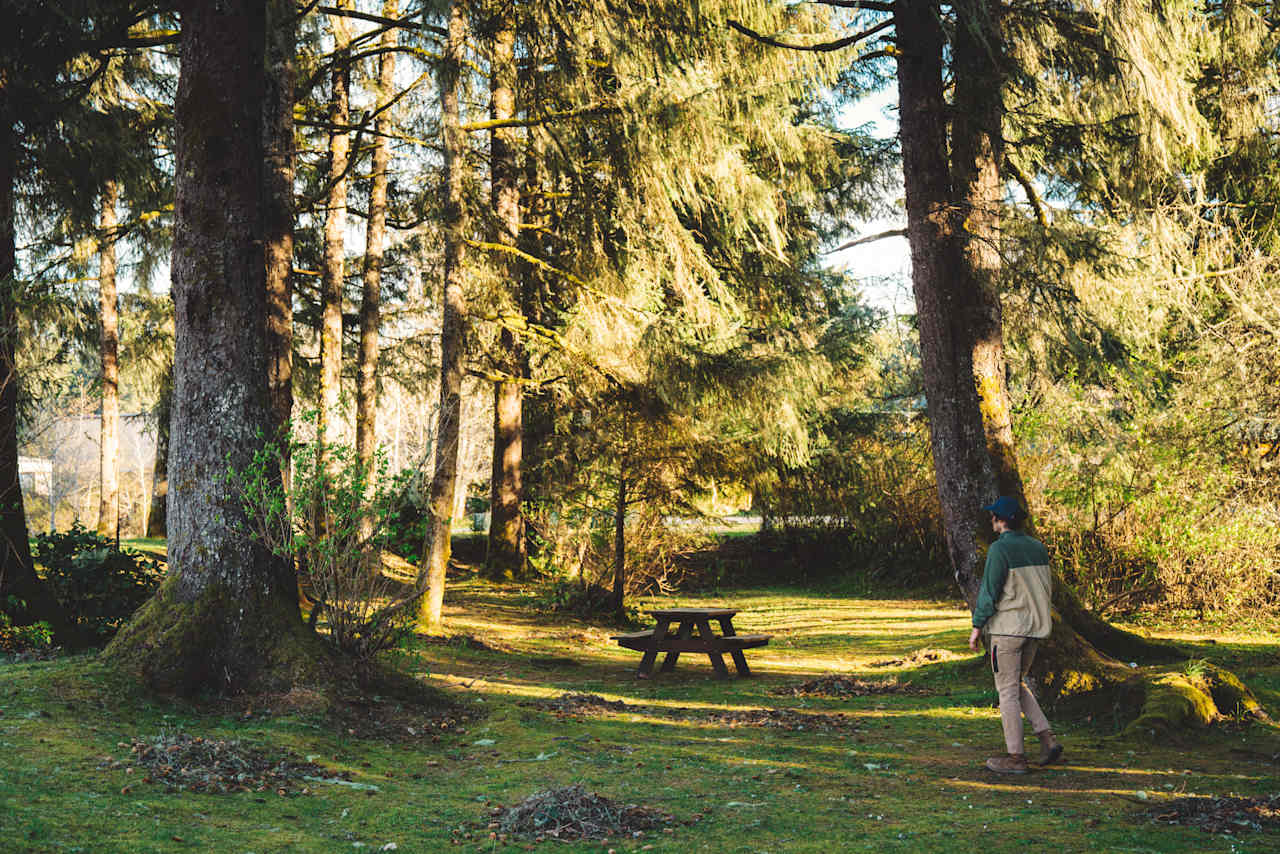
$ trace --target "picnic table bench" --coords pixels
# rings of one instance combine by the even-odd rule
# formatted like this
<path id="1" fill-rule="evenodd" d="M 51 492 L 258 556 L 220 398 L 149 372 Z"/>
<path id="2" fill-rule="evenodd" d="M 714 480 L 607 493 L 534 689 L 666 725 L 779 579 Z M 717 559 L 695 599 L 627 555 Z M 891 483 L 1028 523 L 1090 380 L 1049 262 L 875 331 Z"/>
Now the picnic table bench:
<path id="1" fill-rule="evenodd" d="M 732 617 L 739 612 L 733 609 L 713 608 L 671 608 L 649 610 L 657 622 L 653 629 L 611 636 L 620 646 L 644 653 L 637 672 L 637 678 L 646 678 L 652 674 L 653 665 L 659 652 L 666 652 L 661 668 L 663 672 L 672 671 L 681 653 L 702 653 L 708 655 L 716 675 L 722 678 L 729 676 L 722 654 L 728 653 L 734 662 L 738 675 L 744 677 L 751 674 L 742 650 L 767 645 L 772 635 L 764 634 L 737 634 L 732 624 Z M 718 635 L 711 627 L 712 619 L 719 623 L 721 631 Z"/>

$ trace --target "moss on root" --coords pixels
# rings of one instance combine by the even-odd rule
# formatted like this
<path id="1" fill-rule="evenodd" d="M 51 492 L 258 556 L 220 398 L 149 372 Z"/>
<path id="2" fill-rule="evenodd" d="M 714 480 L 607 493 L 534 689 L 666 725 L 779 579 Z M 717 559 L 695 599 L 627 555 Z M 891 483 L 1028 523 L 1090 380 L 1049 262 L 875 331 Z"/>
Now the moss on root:
<path id="1" fill-rule="evenodd" d="M 212 587 L 190 602 L 175 596 L 175 579 L 172 575 L 104 650 L 102 660 L 111 667 L 136 678 L 153 691 L 181 695 L 282 693 L 301 687 L 325 689 L 346 670 L 332 649 L 303 624 L 295 603 L 284 597 L 265 595 L 249 601 L 225 588 Z"/>

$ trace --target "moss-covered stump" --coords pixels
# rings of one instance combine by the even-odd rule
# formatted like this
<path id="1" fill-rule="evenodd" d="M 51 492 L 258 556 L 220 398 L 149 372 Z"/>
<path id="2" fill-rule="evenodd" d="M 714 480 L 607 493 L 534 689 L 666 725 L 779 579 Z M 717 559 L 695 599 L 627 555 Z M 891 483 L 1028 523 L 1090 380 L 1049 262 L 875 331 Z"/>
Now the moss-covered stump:
<path id="1" fill-rule="evenodd" d="M 291 597 L 238 594 L 224 587 L 211 586 L 189 602 L 177 597 L 176 577 L 172 575 L 116 636 L 101 656 L 105 664 L 137 678 L 147 687 L 160 693 L 181 695 L 282 693 L 301 687 L 325 690 L 350 670 L 327 644 L 304 625 Z"/>
<path id="2" fill-rule="evenodd" d="M 1263 721 L 1270 720 L 1254 695 L 1234 674 L 1209 663 L 1196 661 L 1183 671 L 1152 676 L 1146 680 L 1146 694 L 1141 713 L 1124 730 L 1124 735 L 1141 739 L 1156 739 L 1183 729 L 1202 729 L 1224 718 L 1250 718 Z"/>

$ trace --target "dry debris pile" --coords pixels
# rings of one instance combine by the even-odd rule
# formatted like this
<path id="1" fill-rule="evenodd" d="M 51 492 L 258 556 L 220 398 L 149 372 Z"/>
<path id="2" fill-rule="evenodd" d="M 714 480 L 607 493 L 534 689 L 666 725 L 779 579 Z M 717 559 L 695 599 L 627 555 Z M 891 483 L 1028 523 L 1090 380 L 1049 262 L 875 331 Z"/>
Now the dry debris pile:
<path id="1" fill-rule="evenodd" d="M 1243 797 L 1183 797 L 1164 804 L 1148 814 L 1156 821 L 1176 825 L 1193 826 L 1212 833 L 1238 833 L 1244 831 L 1280 830 L 1280 794 L 1268 796 Z"/>
<path id="2" fill-rule="evenodd" d="M 928 664 L 950 661 L 967 657 L 944 649 L 933 649 L 926 648 L 917 650 L 902 658 L 898 658 L 881 660 L 869 663 L 871 667 L 916 667 Z"/>
<path id="3" fill-rule="evenodd" d="M 108 770 L 123 770 L 129 774 L 139 774 L 140 782 L 164 784 L 169 792 L 188 791 L 211 793 L 246 792 L 273 792 L 282 795 L 310 792 L 301 785 L 304 777 L 321 778 L 346 778 L 313 762 L 305 761 L 288 751 L 270 752 L 246 745 L 237 740 L 228 741 L 195 737 L 185 733 L 165 734 L 118 744 L 130 749 L 130 757 L 124 760 L 105 758 L 98 768 Z"/>
<path id="4" fill-rule="evenodd" d="M 880 680 L 869 680 L 837 674 L 830 674 L 795 685 L 779 688 L 774 692 L 780 695 L 801 697 L 810 696 L 842 698 L 889 694 L 929 695 L 931 692 L 927 689 L 913 686 L 909 681 L 901 683 L 895 678 Z"/>
<path id="5" fill-rule="evenodd" d="M 589 792 L 580 784 L 537 792 L 516 805 L 496 808 L 491 813 L 500 833 L 535 839 L 576 840 L 638 835 L 673 822 L 673 816 L 658 810 L 635 805 L 622 805 L 608 798 Z"/>
<path id="6" fill-rule="evenodd" d="M 628 704 L 622 701 L 609 701 L 594 694 L 565 694 L 555 699 L 529 703 L 533 707 L 553 712 L 562 720 L 593 716 L 608 711 L 620 711 L 729 727 L 763 727 L 794 731 L 822 732 L 839 730 L 856 731 L 858 727 L 855 719 L 842 714 L 827 714 L 768 708 L 733 710 L 701 709 L 633 704 Z"/>

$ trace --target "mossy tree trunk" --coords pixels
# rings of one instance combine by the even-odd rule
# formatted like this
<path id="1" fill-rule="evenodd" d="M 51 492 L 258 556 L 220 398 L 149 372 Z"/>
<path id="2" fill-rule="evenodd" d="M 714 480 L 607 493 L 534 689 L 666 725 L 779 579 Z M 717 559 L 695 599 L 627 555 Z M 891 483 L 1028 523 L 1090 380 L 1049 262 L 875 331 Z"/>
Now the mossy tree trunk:
<path id="1" fill-rule="evenodd" d="M 485 566 L 488 576 L 511 579 L 523 573 L 526 559 L 522 480 L 523 458 L 523 347 L 519 338 L 507 327 L 501 330 L 495 367 L 501 378 L 494 385 L 493 449 L 491 475 L 490 522 Z M 516 127 L 494 126 L 490 138 L 491 200 L 494 211 L 495 243 L 515 249 L 520 241 L 521 224 L 519 198 L 517 154 L 519 139 Z M 515 52 L 516 12 L 514 0 L 491 0 L 488 23 L 491 34 L 490 90 L 493 120 L 501 122 L 516 118 L 517 65 Z M 519 265 L 513 253 L 500 253 L 493 259 L 503 274 L 502 304 L 511 312 L 522 304 Z"/>
<path id="2" fill-rule="evenodd" d="M 116 234 L 119 185 L 115 180 L 107 180 L 101 194 L 99 224 L 100 360 L 102 376 L 100 426 L 100 484 L 97 532 L 106 537 L 119 538 L 119 353 Z"/>
<path id="3" fill-rule="evenodd" d="M 181 72 L 175 104 L 176 154 L 175 234 L 171 266 L 175 319 L 174 394 L 170 451 L 169 572 L 159 591 L 117 635 L 104 654 L 105 660 L 162 691 L 239 693 L 287 689 L 296 683 L 326 680 L 333 669 L 319 640 L 304 628 L 298 611 L 292 569 L 243 534 L 244 509 L 224 480 L 228 468 L 248 469 L 254 452 L 274 423 L 267 380 L 265 245 L 266 232 L 263 129 L 265 88 L 265 3 L 235 0 L 214 4 L 191 0 L 182 4 Z"/>
<path id="4" fill-rule="evenodd" d="M 151 507 L 148 515 L 145 536 L 152 538 L 163 538 L 167 536 L 168 470 L 168 453 L 171 422 L 173 387 L 173 366 L 170 360 L 161 378 L 159 395 L 155 412 L 156 424 L 156 448 L 153 471 Z"/>
<path id="5" fill-rule="evenodd" d="M 933 456 L 947 544 L 957 583 L 971 609 L 976 603 L 986 546 L 991 536 L 988 517 L 980 508 L 1002 493 L 1023 499 L 1011 427 L 1011 411 L 1005 377 L 1000 300 L 998 295 L 1003 105 L 1000 5 L 992 0 L 969 0 L 956 4 L 957 24 L 951 52 L 954 87 L 954 103 L 945 103 L 943 81 L 943 32 L 934 0 L 899 0 L 896 17 L 899 38 L 898 77 L 908 231 Z M 1047 700 L 1124 685 L 1134 675 L 1120 661 L 1165 662 L 1181 657 L 1177 651 L 1110 626 L 1083 608 L 1071 590 L 1057 579 L 1054 597 L 1055 627 L 1038 656 L 1033 672 Z M 949 137 L 945 117 L 952 117 Z"/>
<path id="6" fill-rule="evenodd" d="M 317 452 L 320 472 L 326 471 L 329 463 L 327 444 L 337 440 L 336 421 L 341 393 L 343 326 L 343 300 L 345 280 L 345 236 L 347 224 L 347 177 L 349 169 L 351 134 L 349 129 L 350 29 L 346 17 L 335 13 L 329 17 L 334 41 L 333 65 L 328 119 L 330 128 L 321 279 L 320 358 L 320 381 Z M 338 0 L 334 6 L 341 11 L 349 8 L 350 0 Z M 316 520 L 326 526 L 329 520 Z"/>
<path id="7" fill-rule="evenodd" d="M 377 442 L 377 399 L 382 272 L 387 224 L 388 175 L 392 122 L 388 110 L 381 110 L 376 121 L 368 201 L 368 215 L 362 286 L 356 392 L 356 453 L 362 467 L 372 472 Z M 381 35 L 378 67 L 377 106 L 390 103 L 395 87 L 395 51 L 398 40 L 398 29 L 390 27 Z M 371 511 L 361 515 L 359 536 L 368 543 L 374 534 L 374 519 Z M 373 548 L 365 550 L 366 571 L 380 572 L 379 556 Z M 393 21 L 398 15 L 398 0 L 384 0 L 382 17 Z"/>
<path id="8" fill-rule="evenodd" d="M 268 381 L 275 431 L 283 431 L 290 421 L 293 403 L 292 380 L 293 315 L 291 278 L 293 261 L 295 205 L 294 198 L 295 152 L 293 109 L 295 96 L 295 61 L 297 33 L 297 9 L 293 0 L 267 0 L 267 88 L 264 103 L 264 141 L 266 164 L 266 267 L 268 350 Z"/>
<path id="9" fill-rule="evenodd" d="M 465 139 L 461 124 L 461 75 L 469 25 L 464 0 L 455 0 L 450 4 L 448 32 L 439 73 L 444 159 L 445 200 L 441 228 L 445 238 L 441 334 L 441 370 L 434 470 L 430 489 L 429 518 L 421 577 L 427 591 L 420 604 L 420 616 L 428 632 L 440 632 L 447 568 L 451 554 L 451 536 L 457 475 L 466 312 L 463 285 L 467 219 L 464 196 Z"/>

